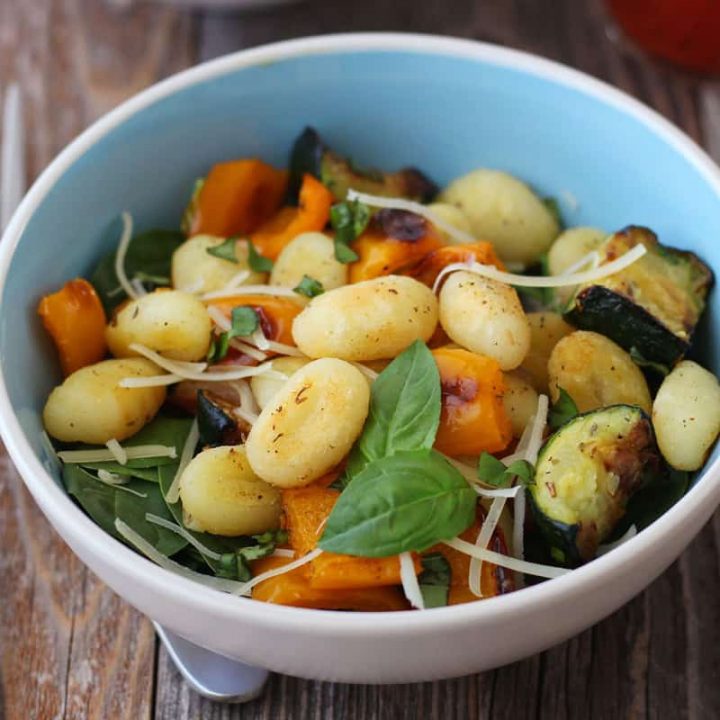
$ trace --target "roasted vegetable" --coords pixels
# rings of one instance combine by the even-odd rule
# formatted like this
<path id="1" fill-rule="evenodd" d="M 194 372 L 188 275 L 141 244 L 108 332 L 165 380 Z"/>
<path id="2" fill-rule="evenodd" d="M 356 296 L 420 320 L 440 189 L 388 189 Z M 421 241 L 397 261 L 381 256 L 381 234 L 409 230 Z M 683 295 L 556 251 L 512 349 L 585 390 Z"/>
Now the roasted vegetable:
<path id="1" fill-rule="evenodd" d="M 534 481 L 529 492 L 535 520 L 550 546 L 554 560 L 562 565 L 575 566 L 594 558 L 598 547 L 610 535 L 625 513 L 628 501 L 637 491 L 647 485 L 664 470 L 649 418 L 639 407 L 615 405 L 578 416 L 561 427 L 545 444 L 539 454 Z"/>
<path id="2" fill-rule="evenodd" d="M 596 282 L 579 287 L 565 314 L 566 319 L 577 327 L 599 332 L 609 337 L 633 355 L 649 362 L 671 367 L 688 351 L 694 330 L 704 309 L 707 295 L 713 281 L 712 271 L 693 253 L 661 245 L 653 232 L 646 228 L 630 226 L 608 238 L 600 248 L 601 262 L 608 262 L 621 256 L 639 243 L 644 244 L 648 251 L 646 255 L 622 271 Z"/>
<path id="3" fill-rule="evenodd" d="M 345 200 L 349 188 L 376 195 L 391 197 L 401 197 L 426 202 L 430 201 L 437 193 L 438 187 L 419 170 L 412 168 L 405 168 L 393 173 L 388 173 L 370 169 L 361 170 L 354 166 L 350 160 L 338 154 L 327 147 L 315 129 L 307 127 L 295 141 L 290 157 L 290 175 L 289 196 L 292 202 L 298 197 L 303 174 L 308 173 L 321 180 L 331 191 L 338 202 Z"/>
<path id="4" fill-rule="evenodd" d="M 403 273 L 411 276 L 430 287 L 434 285 L 436 278 L 443 269 L 450 264 L 474 261 L 483 264 L 494 265 L 501 270 L 506 270 L 504 265 L 497 256 L 491 243 L 484 241 L 479 241 L 475 243 L 449 245 L 441 247 L 425 256 L 419 263 Z"/>

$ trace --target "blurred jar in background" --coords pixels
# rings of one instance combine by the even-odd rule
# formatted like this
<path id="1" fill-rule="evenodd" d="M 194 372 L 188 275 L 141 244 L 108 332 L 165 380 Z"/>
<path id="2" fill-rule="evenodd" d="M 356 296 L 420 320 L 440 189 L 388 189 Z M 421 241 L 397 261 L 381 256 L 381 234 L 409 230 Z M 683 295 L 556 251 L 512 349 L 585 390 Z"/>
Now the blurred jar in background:
<path id="1" fill-rule="evenodd" d="M 720 0 L 606 0 L 623 31 L 644 50 L 691 70 L 720 74 Z"/>

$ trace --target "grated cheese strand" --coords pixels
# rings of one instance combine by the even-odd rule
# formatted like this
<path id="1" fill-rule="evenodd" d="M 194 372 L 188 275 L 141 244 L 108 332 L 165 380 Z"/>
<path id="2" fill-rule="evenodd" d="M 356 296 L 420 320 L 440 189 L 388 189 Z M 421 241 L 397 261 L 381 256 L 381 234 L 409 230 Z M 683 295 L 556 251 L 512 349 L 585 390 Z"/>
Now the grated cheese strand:
<path id="1" fill-rule="evenodd" d="M 165 497 L 168 504 L 175 504 L 179 499 L 179 487 L 181 474 L 192 459 L 195 448 L 199 440 L 199 431 L 197 417 L 193 422 L 191 426 L 181 452 L 180 458 L 176 472 L 172 482 Z"/>
<path id="2" fill-rule="evenodd" d="M 116 461 L 121 465 L 126 465 L 128 458 L 127 452 L 125 450 L 115 438 L 111 438 L 106 442 L 106 446 L 113 455 Z"/>
<path id="3" fill-rule="evenodd" d="M 232 593 L 243 587 L 243 583 L 223 578 L 219 578 L 196 572 L 168 558 L 158 551 L 138 533 L 118 518 L 114 524 L 118 533 L 149 559 L 162 568 L 177 575 L 197 582 L 207 587 L 223 592 Z"/>
<path id="4" fill-rule="evenodd" d="M 127 277 L 124 266 L 127 252 L 132 239 L 133 223 L 131 215 L 127 212 L 123 212 L 121 216 L 123 224 L 123 229 L 119 243 L 116 252 L 114 264 L 114 270 L 121 287 L 130 299 L 137 299 L 139 296 Z"/>
<path id="5" fill-rule="evenodd" d="M 473 488 L 479 496 L 493 499 L 498 498 L 513 499 L 516 497 L 521 486 L 517 485 L 507 488 L 486 488 L 474 483 Z"/>
<path id="6" fill-rule="evenodd" d="M 296 569 L 310 562 L 319 556 L 323 552 L 320 548 L 316 548 L 302 557 L 279 568 L 275 568 L 256 576 L 249 581 L 245 583 L 237 590 L 232 592 L 239 595 L 248 595 L 255 586 L 266 580 L 286 573 Z"/>
<path id="7" fill-rule="evenodd" d="M 293 298 L 298 299 L 297 295 L 292 289 L 280 286 L 260 285 L 244 285 L 229 291 L 221 290 L 209 292 L 202 295 L 201 300 L 206 301 L 216 299 L 230 298 L 234 296 L 261 294 Z"/>
<path id="8" fill-rule="evenodd" d="M 116 455 L 109 450 L 99 448 L 90 450 L 81 450 L 61 451 L 56 454 L 64 463 L 82 464 L 98 462 L 110 462 L 117 461 Z M 156 444 L 147 445 L 129 446 L 123 448 L 128 460 L 167 457 L 173 459 L 177 457 L 176 447 Z"/>
<path id="9" fill-rule="evenodd" d="M 264 351 L 268 350 L 270 347 L 268 340 L 265 335 L 261 327 L 259 325 L 253 332 L 251 336 L 251 340 L 254 344 L 259 350 Z"/>
<path id="10" fill-rule="evenodd" d="M 444 544 L 472 557 L 478 558 L 484 561 L 519 572 L 539 577 L 552 578 L 559 577 L 571 571 L 567 569 L 530 562 L 485 549 L 478 548 L 473 544 L 459 538 L 455 538 L 444 542 Z"/>
<path id="11" fill-rule="evenodd" d="M 218 561 L 221 559 L 222 555 L 208 548 L 182 526 L 166 519 L 151 513 L 145 513 L 145 519 L 150 523 L 164 528 L 178 535 L 184 539 L 194 547 L 203 555 L 211 559 Z"/>
<path id="12" fill-rule="evenodd" d="M 504 272 L 491 265 L 476 263 L 454 263 L 447 266 L 440 272 L 433 286 L 433 291 L 437 292 L 444 278 L 450 273 L 462 270 L 495 280 L 510 285 L 522 287 L 536 287 L 545 288 L 574 286 L 597 281 L 621 271 L 635 262 L 647 252 L 645 245 L 639 244 L 615 260 L 590 270 L 576 273 L 553 276 L 528 276 Z"/>
<path id="13" fill-rule="evenodd" d="M 166 375 L 122 378 L 118 383 L 118 387 L 127 388 L 134 388 L 153 387 L 166 386 L 180 382 L 183 378 L 174 374 L 168 374 Z"/>
<path id="14" fill-rule="evenodd" d="M 414 563 L 411 553 L 404 552 L 399 555 L 401 582 L 404 594 L 412 607 L 421 610 L 425 609 L 424 602 L 415 570 Z"/>
<path id="15" fill-rule="evenodd" d="M 491 539 L 506 504 L 506 498 L 501 496 L 494 499 L 491 505 L 487 515 L 478 534 L 475 545 L 482 549 L 486 549 Z M 482 559 L 478 558 L 472 558 L 470 562 L 468 576 L 468 583 L 470 591 L 478 597 L 483 597 L 481 585 Z"/>
<path id="16" fill-rule="evenodd" d="M 588 265 L 592 268 L 598 267 L 600 262 L 600 255 L 595 249 L 581 258 L 575 263 L 566 268 L 560 275 L 572 275 Z"/>
<path id="17" fill-rule="evenodd" d="M 297 347 L 271 340 L 267 340 L 267 349 L 273 352 L 286 356 L 305 358 L 306 357 Z"/>
<path id="18" fill-rule="evenodd" d="M 111 487 L 116 490 L 119 490 L 141 498 L 147 498 L 147 494 L 124 486 L 124 485 L 130 481 L 130 478 L 121 476 L 101 469 L 102 470 L 98 470 L 97 479 L 101 482 Z"/>
<path id="19" fill-rule="evenodd" d="M 293 550 L 281 548 L 276 548 L 271 557 L 295 558 L 295 554 Z"/>
<path id="20" fill-rule="evenodd" d="M 375 196 L 350 189 L 347 194 L 347 200 L 356 200 L 372 207 L 403 210 L 419 215 L 461 243 L 472 243 L 476 240 L 472 235 L 461 230 L 437 215 L 426 206 L 416 202 L 400 198 L 391 198 Z"/>
<path id="21" fill-rule="evenodd" d="M 236 417 L 252 426 L 257 420 L 259 416 L 256 414 L 249 411 L 245 410 L 241 407 L 236 407 L 231 411 Z"/>
<path id="22" fill-rule="evenodd" d="M 250 357 L 260 362 L 267 360 L 267 355 L 251 345 L 233 337 L 230 341 L 230 346 L 244 353 Z M 206 309 L 211 319 L 222 332 L 229 332 L 232 326 L 231 322 L 216 306 L 210 306 Z"/>

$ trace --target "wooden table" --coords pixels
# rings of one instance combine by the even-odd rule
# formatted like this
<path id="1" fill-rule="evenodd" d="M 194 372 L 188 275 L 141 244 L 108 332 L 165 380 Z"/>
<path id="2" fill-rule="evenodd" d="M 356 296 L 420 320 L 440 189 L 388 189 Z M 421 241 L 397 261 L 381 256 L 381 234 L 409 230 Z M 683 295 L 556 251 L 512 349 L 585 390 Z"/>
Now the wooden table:
<path id="1" fill-rule="evenodd" d="M 677 562 L 644 593 L 608 619 L 569 642 L 537 656 L 493 672 L 442 682 L 389 687 L 337 685 L 274 676 L 262 698 L 243 708 L 205 702 L 184 685 L 153 633 L 150 623 L 111 592 L 77 560 L 41 516 L 6 456 L 0 452 L 0 719 L 107 718 L 182 720 L 186 718 L 373 718 L 412 719 L 531 718 L 720 718 L 720 513 L 716 515 Z M 599 0 L 347 0 L 313 0 L 300 5 L 244 16 L 180 12 L 157 6 L 134 4 L 124 8 L 99 0 L 0 0 L 0 87 L 19 79 L 25 96 L 29 167 L 34 177 L 67 142 L 99 115 L 158 79 L 204 59 L 241 48 L 290 37 L 353 30 L 438 32 L 510 45 L 556 59 L 607 80 L 652 105 L 720 157 L 720 87 L 651 62 L 613 37 Z"/>

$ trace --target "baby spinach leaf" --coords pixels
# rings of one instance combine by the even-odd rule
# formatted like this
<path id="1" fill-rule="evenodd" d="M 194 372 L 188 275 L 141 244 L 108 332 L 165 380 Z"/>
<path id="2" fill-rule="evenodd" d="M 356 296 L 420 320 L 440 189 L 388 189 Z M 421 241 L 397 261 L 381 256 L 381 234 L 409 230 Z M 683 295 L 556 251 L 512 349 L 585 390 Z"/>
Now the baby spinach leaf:
<path id="1" fill-rule="evenodd" d="M 422 571 L 418 577 L 419 584 L 425 608 L 447 606 L 451 577 L 451 568 L 449 562 L 441 553 L 430 553 L 421 557 Z"/>
<path id="2" fill-rule="evenodd" d="M 132 477 L 150 482 L 157 482 L 158 478 L 157 471 L 157 467 L 141 468 L 133 467 L 128 464 L 124 465 L 114 462 L 98 462 L 96 463 L 83 463 L 81 467 L 97 471 L 100 469 L 122 476 Z"/>
<path id="3" fill-rule="evenodd" d="M 117 490 L 101 482 L 90 473 L 79 466 L 74 464 L 65 464 L 63 468 L 63 480 L 66 490 L 70 494 L 97 525 L 114 537 L 122 540 L 115 528 L 115 501 Z"/>
<path id="4" fill-rule="evenodd" d="M 219 245 L 206 248 L 206 252 L 211 255 L 236 264 L 238 263 L 238 259 L 236 255 L 236 237 L 230 237 Z"/>
<path id="5" fill-rule="evenodd" d="M 384 557 L 407 551 L 421 551 L 441 540 L 453 538 L 471 525 L 475 517 L 476 495 L 460 473 L 440 454 L 431 450 L 400 451 L 369 463 L 350 483 L 340 496 L 327 521 L 324 532 L 318 545 L 325 551 L 368 557 Z"/>
<path id="6" fill-rule="evenodd" d="M 248 249 L 248 265 L 254 272 L 263 273 L 270 273 L 273 267 L 273 260 L 262 255 L 258 252 L 251 240 L 247 239 Z"/>
<path id="7" fill-rule="evenodd" d="M 548 419 L 549 425 L 551 429 L 556 430 L 579 414 L 579 412 L 576 404 L 567 392 L 562 388 L 558 388 L 559 392 L 559 399 L 551 406 Z"/>
<path id="8" fill-rule="evenodd" d="M 304 275 L 301 281 L 293 290 L 297 293 L 309 298 L 313 298 L 325 292 L 322 283 L 307 275 Z"/>
<path id="9" fill-rule="evenodd" d="M 129 279 L 141 273 L 146 277 L 151 276 L 169 278 L 171 274 L 171 259 L 173 253 L 186 238 L 181 232 L 155 229 L 138 234 L 130 242 L 125 260 L 125 272 Z M 127 298 L 118 281 L 114 267 L 116 250 L 114 249 L 104 256 L 92 273 L 90 280 L 108 313 Z"/>
<path id="10" fill-rule="evenodd" d="M 358 473 L 368 462 L 391 455 L 400 450 L 418 450 L 432 447 L 439 423 L 441 410 L 441 391 L 439 371 L 431 353 L 422 342 L 416 341 L 383 370 L 373 383 L 369 414 L 362 433 L 350 456 L 347 473 L 348 478 Z"/>
<path id="11" fill-rule="evenodd" d="M 510 487 L 512 478 L 518 477 L 523 484 L 527 485 L 532 483 L 534 479 L 534 469 L 531 463 L 525 460 L 518 460 L 507 466 L 502 462 L 487 452 L 483 452 L 480 456 L 477 468 L 477 476 L 484 483 L 498 487 Z"/>

